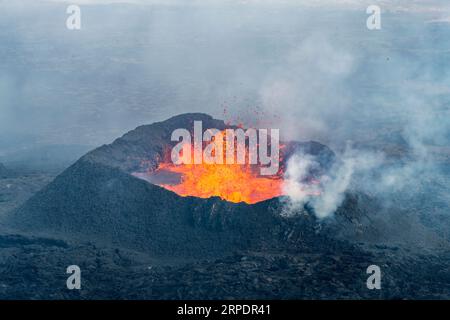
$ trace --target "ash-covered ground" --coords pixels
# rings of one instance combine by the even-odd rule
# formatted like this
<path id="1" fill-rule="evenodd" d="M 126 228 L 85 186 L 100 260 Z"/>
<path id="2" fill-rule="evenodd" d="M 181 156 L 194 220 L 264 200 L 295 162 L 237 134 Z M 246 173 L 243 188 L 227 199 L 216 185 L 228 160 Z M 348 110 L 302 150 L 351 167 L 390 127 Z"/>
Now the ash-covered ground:
<path id="1" fill-rule="evenodd" d="M 335 213 L 324 219 L 318 218 L 308 203 L 286 215 L 286 197 L 271 199 L 253 205 L 226 202 L 218 198 L 203 199 L 192 197 L 183 197 L 132 175 L 141 162 L 129 155 L 156 154 L 164 148 L 157 147 L 173 127 L 184 126 L 197 117 L 216 126 L 221 124 L 207 115 L 190 114 L 171 118 L 165 122 L 141 127 L 128 133 L 110 145 L 100 147 L 82 157 L 60 174 L 46 172 L 21 174 L 19 168 L 2 167 L 1 196 L 3 200 L 0 243 L 0 296 L 5 299 L 448 299 L 450 293 L 448 194 L 449 171 L 446 163 L 441 161 L 439 175 L 428 177 L 410 193 L 394 192 L 387 198 L 375 192 L 371 193 L 350 187 Z M 70 265 L 78 265 L 82 272 L 82 290 L 68 290 L 66 268 Z M 378 265 L 382 270 L 381 290 L 368 290 L 366 283 L 368 276 L 366 272 L 369 265 Z M 329 148 L 317 143 L 304 143 L 297 146 L 330 162 Z M 151 144 L 144 137 L 162 137 Z"/>

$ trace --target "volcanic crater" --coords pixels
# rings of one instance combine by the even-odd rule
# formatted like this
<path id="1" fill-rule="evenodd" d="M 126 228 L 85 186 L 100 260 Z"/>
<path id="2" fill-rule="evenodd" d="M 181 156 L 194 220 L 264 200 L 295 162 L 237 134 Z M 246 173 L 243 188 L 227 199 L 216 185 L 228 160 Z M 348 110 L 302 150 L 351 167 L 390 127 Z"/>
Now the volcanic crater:
<path id="1" fill-rule="evenodd" d="M 295 142 L 282 143 L 280 148 L 278 139 L 265 139 L 261 143 L 261 134 L 258 141 L 256 128 L 248 130 L 227 125 L 223 123 L 219 126 L 227 129 L 206 128 L 205 135 L 209 130 L 217 132 L 220 137 L 220 142 L 215 135 L 212 140 L 203 141 L 203 131 L 194 125 L 194 136 L 200 134 L 200 143 L 192 142 L 190 135 L 188 136 L 189 142 L 182 141 L 177 143 L 182 147 L 174 146 L 174 142 L 169 141 L 155 147 L 164 151 L 152 159 L 142 159 L 139 170 L 131 173 L 135 176 L 174 192 L 181 196 L 193 196 L 202 198 L 219 197 L 224 200 L 236 203 L 243 202 L 252 204 L 284 195 L 283 185 L 287 159 L 294 153 L 299 153 L 316 156 L 324 155 L 318 171 L 311 171 L 304 183 L 319 184 L 318 175 L 324 173 L 328 168 L 334 157 L 333 153 L 323 146 L 311 142 L 307 144 Z M 175 150 L 178 157 L 179 148 L 182 158 L 187 149 L 188 157 L 180 163 L 174 163 L 173 159 Z M 208 162 L 203 162 L 201 158 L 208 158 L 208 153 L 202 149 L 208 149 L 214 157 L 217 152 L 218 156 Z M 273 174 L 267 175 L 261 174 L 265 167 L 272 170 Z M 266 153 L 261 156 L 260 143 L 268 144 L 264 149 Z M 266 166 L 259 161 L 263 155 L 266 159 Z M 190 120 L 186 130 L 192 130 L 192 124 Z M 239 139 L 236 134 L 239 130 L 242 135 L 239 144 Z M 195 162 L 194 158 L 199 155 L 199 161 Z M 202 122 L 195 120 L 196 125 Z M 207 124 L 213 121 L 208 119 Z M 311 150 L 315 146 L 317 150 Z M 255 151 L 252 155 L 250 150 Z M 266 155 L 268 149 L 270 153 Z M 236 155 L 240 152 L 240 157 Z M 251 140 L 248 136 L 252 136 Z"/>
<path id="2" fill-rule="evenodd" d="M 378 298 L 448 296 L 447 259 L 431 255 L 416 255 L 393 244 L 395 239 L 410 246 L 410 234 L 419 239 L 428 239 L 435 234 L 402 211 L 397 214 L 383 211 L 378 200 L 358 191 L 347 193 L 332 219 L 318 219 L 307 205 L 292 216 L 282 216 L 286 198 L 269 195 L 264 199 L 249 200 L 239 197 L 228 199 L 222 194 L 184 194 L 166 185 L 179 186 L 184 174 L 167 170 L 167 151 L 173 146 L 170 142 L 171 133 L 178 128 L 191 128 L 195 121 L 202 121 L 205 128 L 225 129 L 231 127 L 205 114 L 181 114 L 165 121 L 138 127 L 113 142 L 87 153 L 21 206 L 7 214 L 0 222 L 3 232 L 0 239 L 0 272 L 4 286 L 0 286 L 0 296 L 11 298 L 33 297 L 39 299 L 56 298 L 95 298 L 184 299 L 349 298 Z M 283 179 L 286 160 L 293 154 L 312 155 L 319 165 L 309 172 L 310 177 L 320 177 L 339 161 L 329 148 L 317 142 L 283 142 L 279 179 Z M 367 266 L 375 262 L 388 267 L 383 279 L 384 288 L 380 293 L 365 289 Z M 76 292 L 65 289 L 65 266 L 78 263 L 83 271 L 83 290 Z M 33 275 L 28 282 L 20 281 L 30 270 L 32 265 Z M 416 287 L 406 285 L 413 271 Z M 388 222 L 401 218 L 402 224 Z"/>
<path id="3" fill-rule="evenodd" d="M 220 178 L 215 185 L 234 189 L 230 194 L 219 193 L 224 189 L 208 190 L 206 194 L 197 189 L 193 194 L 181 192 L 176 186 L 185 186 L 179 183 L 188 172 L 179 173 L 174 170 L 167 170 L 167 155 L 173 144 L 171 134 L 176 128 L 192 128 L 194 121 L 202 121 L 205 128 L 216 128 L 220 130 L 236 128 L 205 114 L 193 113 L 176 116 L 164 121 L 138 127 L 108 145 L 104 145 L 86 154 L 7 218 L 7 225 L 22 230 L 44 235 L 54 235 L 65 238 L 81 238 L 112 244 L 166 254 L 168 249 L 180 252 L 183 256 L 192 254 L 225 253 L 271 237 L 280 231 L 277 226 L 284 222 L 279 217 L 282 174 L 287 160 L 291 154 L 298 153 L 313 155 L 320 165 L 310 177 L 319 176 L 329 168 L 335 160 L 335 155 L 328 147 L 316 142 L 282 142 L 280 173 L 274 178 L 258 177 L 254 171 L 244 171 L 236 167 L 231 180 L 223 174 L 224 166 L 212 169 L 212 176 Z M 257 198 L 251 198 L 251 193 L 261 187 L 260 178 L 269 181 Z M 242 177 L 255 180 L 245 182 Z"/>

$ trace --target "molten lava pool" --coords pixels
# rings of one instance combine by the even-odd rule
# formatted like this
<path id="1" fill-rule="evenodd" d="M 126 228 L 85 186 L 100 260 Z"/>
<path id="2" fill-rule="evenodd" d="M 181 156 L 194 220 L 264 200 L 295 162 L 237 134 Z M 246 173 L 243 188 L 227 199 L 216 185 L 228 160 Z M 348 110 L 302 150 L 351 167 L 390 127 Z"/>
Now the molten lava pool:
<path id="1" fill-rule="evenodd" d="M 225 200 L 232 202 L 244 202 L 252 204 L 282 195 L 282 185 L 283 181 L 280 176 L 261 176 L 257 174 L 258 170 L 249 165 L 244 165 L 234 164 L 230 165 L 218 164 L 190 164 L 176 165 L 169 163 L 161 163 L 158 168 L 154 173 L 155 177 L 161 176 L 170 177 L 175 177 L 170 183 L 166 183 L 162 180 L 154 179 L 153 183 L 157 184 L 182 196 L 193 196 L 203 198 L 207 198 L 217 196 Z"/>

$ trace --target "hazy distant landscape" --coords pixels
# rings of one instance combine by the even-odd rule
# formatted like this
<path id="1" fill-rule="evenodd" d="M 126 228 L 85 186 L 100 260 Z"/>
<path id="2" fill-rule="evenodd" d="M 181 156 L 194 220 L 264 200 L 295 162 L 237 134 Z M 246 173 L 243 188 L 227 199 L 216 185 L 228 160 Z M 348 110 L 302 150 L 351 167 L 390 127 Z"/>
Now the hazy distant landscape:
<path id="1" fill-rule="evenodd" d="M 383 11 L 382 30 L 368 31 L 364 5 L 323 5 L 261 4 L 195 5 L 129 4 L 82 4 L 82 30 L 70 31 L 65 26 L 67 2 L 0 1 L 0 299 L 13 299 L 450 299 L 450 282 L 450 89 L 450 30 L 448 5 L 440 1 L 417 1 L 413 7 L 400 1 L 387 1 Z M 306 156 L 319 160 L 320 167 L 339 183 L 344 170 L 349 182 L 329 192 L 338 199 L 336 210 L 320 218 L 311 203 L 302 203 L 285 216 L 287 196 L 252 204 L 227 202 L 219 198 L 182 197 L 133 175 L 156 167 L 173 129 L 189 125 L 198 118 L 215 125 L 242 124 L 246 127 L 280 128 L 282 139 L 293 143 Z M 79 264 L 83 271 L 83 290 L 68 291 L 65 286 L 67 265 Z M 383 290 L 366 290 L 366 267 L 372 263 L 383 267 Z M 333 154 L 333 161 L 322 161 L 323 154 Z"/>

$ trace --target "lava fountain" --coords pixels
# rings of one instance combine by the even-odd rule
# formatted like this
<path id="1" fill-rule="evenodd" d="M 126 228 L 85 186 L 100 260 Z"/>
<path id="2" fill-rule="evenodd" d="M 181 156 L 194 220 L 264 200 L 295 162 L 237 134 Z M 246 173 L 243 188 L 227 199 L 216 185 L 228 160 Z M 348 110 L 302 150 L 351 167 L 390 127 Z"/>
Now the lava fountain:
<path id="1" fill-rule="evenodd" d="M 250 165 L 228 164 L 192 164 L 174 165 L 170 163 L 161 163 L 155 173 L 167 173 L 178 174 L 181 178 L 179 184 L 173 184 L 161 183 L 159 185 L 182 196 L 193 196 L 203 198 L 208 198 L 213 196 L 217 196 L 225 200 L 232 202 L 245 202 L 251 204 L 283 195 L 282 194 L 282 185 L 283 181 L 280 175 L 272 177 L 261 176 Z"/>
<path id="2" fill-rule="evenodd" d="M 229 129 L 221 131 L 217 130 L 207 141 L 203 137 L 196 141 L 194 131 L 194 144 L 190 138 L 181 142 L 166 153 L 172 153 L 171 157 L 163 156 L 163 160 L 159 161 L 158 167 L 143 174 L 135 174 L 135 175 L 184 197 L 191 196 L 202 198 L 217 197 L 227 201 L 236 203 L 243 202 L 252 204 L 283 195 L 283 182 L 284 169 L 282 162 L 284 145 L 279 146 L 276 140 L 276 152 L 273 147 L 274 143 L 273 136 L 269 143 L 267 139 L 257 141 L 256 135 L 248 135 L 248 130 L 240 141 L 238 135 L 229 140 Z M 272 157 L 276 153 L 276 169 L 274 174 L 268 175 L 261 174 L 264 166 L 253 159 L 251 151 L 261 148 L 260 144 L 266 144 L 262 151 L 266 157 Z M 199 162 L 195 161 L 196 153 L 203 157 L 208 157 L 202 153 L 203 148 L 211 150 L 210 157 L 220 157 L 220 161 Z M 234 161 L 229 162 L 230 152 L 227 148 L 230 144 L 230 140 L 234 151 L 230 154 Z M 183 161 L 173 161 L 173 153 L 175 149 L 177 156 Z M 270 155 L 266 154 L 270 145 Z M 239 150 L 239 141 L 243 146 Z M 243 156 L 239 151 L 245 151 Z M 235 142 L 237 142 L 237 148 L 235 148 Z M 260 151 L 259 157 L 263 156 Z"/>

